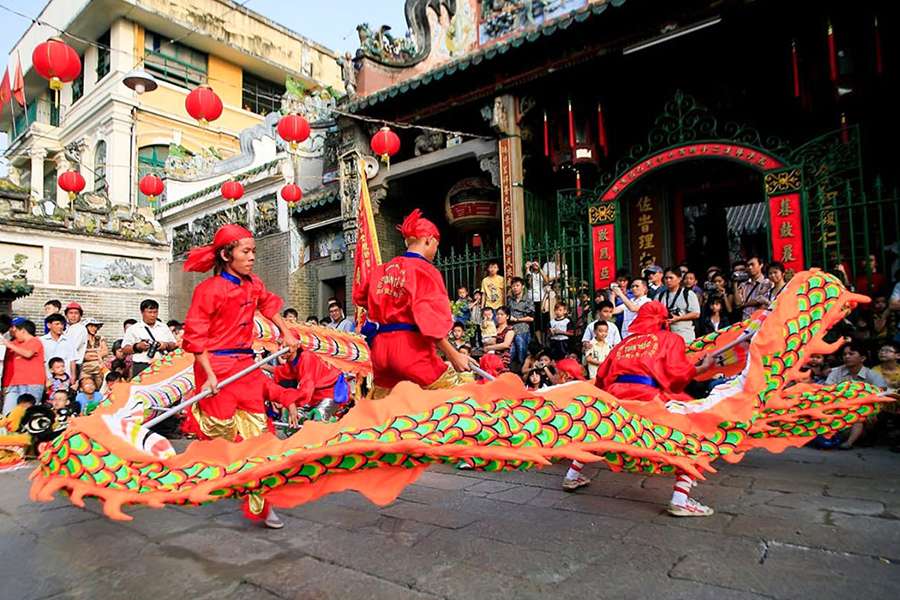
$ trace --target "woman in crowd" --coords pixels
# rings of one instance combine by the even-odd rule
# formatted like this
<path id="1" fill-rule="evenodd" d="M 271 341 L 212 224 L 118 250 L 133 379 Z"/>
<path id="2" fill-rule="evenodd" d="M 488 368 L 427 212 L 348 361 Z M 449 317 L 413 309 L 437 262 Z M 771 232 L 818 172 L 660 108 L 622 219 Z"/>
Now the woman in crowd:
<path id="1" fill-rule="evenodd" d="M 497 324 L 497 334 L 495 343 L 484 346 L 484 352 L 492 352 L 498 355 L 503 361 L 504 368 L 508 370 L 510 362 L 512 344 L 515 337 L 515 331 L 509 323 L 509 310 L 506 306 L 502 306 L 497 309 L 495 313 Z"/>
<path id="2" fill-rule="evenodd" d="M 705 314 L 701 319 L 699 326 L 699 334 L 704 335 L 724 329 L 730 325 L 730 321 L 724 310 L 725 309 L 723 298 L 719 296 L 712 296 L 708 299 Z"/>
<path id="3" fill-rule="evenodd" d="M 109 355 L 107 344 L 103 337 L 99 335 L 99 330 L 104 324 L 96 319 L 88 319 L 86 323 L 87 337 L 85 353 L 81 373 L 82 378 L 87 375 L 93 380 L 95 389 L 99 389 L 103 383 L 105 358 Z"/>
<path id="4" fill-rule="evenodd" d="M 785 268 L 783 264 L 779 262 L 773 262 L 769 265 L 768 272 L 768 278 L 771 282 L 773 286 L 769 293 L 769 299 L 770 301 L 775 299 L 787 285 L 787 280 L 785 276 Z"/>

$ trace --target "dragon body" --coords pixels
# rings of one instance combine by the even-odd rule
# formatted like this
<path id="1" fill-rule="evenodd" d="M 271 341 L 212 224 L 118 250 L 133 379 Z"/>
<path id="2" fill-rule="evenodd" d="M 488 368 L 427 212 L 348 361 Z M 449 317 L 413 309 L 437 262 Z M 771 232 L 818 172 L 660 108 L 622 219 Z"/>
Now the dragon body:
<path id="1" fill-rule="evenodd" d="M 805 383 L 800 368 L 810 353 L 828 353 L 837 348 L 821 338 L 856 303 L 867 300 L 844 289 L 833 276 L 814 271 L 796 275 L 751 342 L 744 386 L 737 393 L 697 413 L 677 414 L 647 409 L 647 404 L 616 398 L 586 382 L 562 385 L 540 393 L 526 391 L 516 377 L 508 374 L 486 385 L 471 384 L 448 390 L 425 391 L 411 383 L 400 383 L 385 400 L 361 402 L 338 423 L 311 423 L 284 441 L 269 434 L 237 443 L 220 440 L 192 443 L 182 454 L 176 454 L 166 440 L 141 427 L 145 408 L 126 385 L 118 389 L 109 402 L 90 416 L 76 419 L 40 456 L 40 465 L 33 474 L 32 498 L 46 502 L 63 489 L 78 506 L 87 495 L 101 499 L 106 514 L 113 519 L 130 519 L 121 509 L 130 504 L 199 504 L 258 492 L 275 506 L 292 506 L 352 488 L 380 505 L 391 501 L 432 464 L 467 462 L 472 468 L 493 471 L 539 467 L 556 460 L 605 461 L 612 470 L 648 474 L 672 474 L 679 470 L 698 477 L 713 471 L 714 460 L 739 461 L 746 452 L 757 447 L 775 451 L 804 444 L 817 435 L 830 435 L 872 414 L 885 399 L 875 387 L 853 381 L 830 387 Z M 742 324 L 695 342 L 688 351 L 698 353 L 714 350 L 740 334 Z"/>

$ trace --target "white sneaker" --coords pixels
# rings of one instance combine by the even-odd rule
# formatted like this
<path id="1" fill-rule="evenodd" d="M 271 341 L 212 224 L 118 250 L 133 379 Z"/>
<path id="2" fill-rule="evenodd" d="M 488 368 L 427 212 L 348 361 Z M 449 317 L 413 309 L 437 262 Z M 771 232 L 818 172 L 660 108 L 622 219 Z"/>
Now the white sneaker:
<path id="1" fill-rule="evenodd" d="M 272 507 L 268 512 L 264 521 L 265 528 L 274 529 L 280 529 L 284 527 L 284 522 L 280 519 Z"/>
<path id="2" fill-rule="evenodd" d="M 563 490 L 569 492 L 573 492 L 578 489 L 586 486 L 590 484 L 591 480 L 581 475 L 579 475 L 573 478 L 564 478 L 562 486 Z"/>
<path id="3" fill-rule="evenodd" d="M 684 504 L 676 504 L 670 503 L 668 510 L 669 514 L 676 517 L 707 517 L 714 514 L 714 510 L 689 497 Z"/>

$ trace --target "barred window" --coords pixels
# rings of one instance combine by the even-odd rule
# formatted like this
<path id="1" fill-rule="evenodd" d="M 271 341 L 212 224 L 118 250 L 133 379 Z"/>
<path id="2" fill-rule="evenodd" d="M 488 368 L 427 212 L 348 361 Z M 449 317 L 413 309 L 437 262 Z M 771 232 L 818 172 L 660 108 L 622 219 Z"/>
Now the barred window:
<path id="1" fill-rule="evenodd" d="M 98 48 L 97 79 L 98 82 L 106 75 L 110 72 L 110 45 L 111 41 L 109 29 L 104 34 L 97 39 L 97 42 L 100 47 Z"/>
<path id="2" fill-rule="evenodd" d="M 244 109 L 258 114 L 263 115 L 280 110 L 282 96 L 285 92 L 285 86 L 257 77 L 244 70 L 242 80 L 242 105 Z"/>
<path id="3" fill-rule="evenodd" d="M 164 36 L 150 31 L 145 31 L 145 68 L 160 79 L 182 87 L 191 88 L 205 82 L 208 68 L 208 58 L 207 54 L 177 42 L 172 42 Z"/>

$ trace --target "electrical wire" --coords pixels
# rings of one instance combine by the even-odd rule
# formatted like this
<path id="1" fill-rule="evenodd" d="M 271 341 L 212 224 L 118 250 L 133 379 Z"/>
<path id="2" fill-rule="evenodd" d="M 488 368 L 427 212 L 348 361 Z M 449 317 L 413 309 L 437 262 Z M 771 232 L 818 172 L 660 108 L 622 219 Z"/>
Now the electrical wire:
<path id="1" fill-rule="evenodd" d="M 469 138 L 489 140 L 495 139 L 494 137 L 462 131 L 452 130 L 442 128 L 388 120 L 365 116 L 338 109 L 332 107 L 331 112 L 360 121 L 391 126 L 401 129 L 416 129 Z M 116 52 L 133 57 L 131 52 L 111 47 L 101 43 L 78 36 L 56 26 L 26 14 L 0 3 L 0 9 L 28 20 L 34 24 L 47 27 L 56 31 L 61 35 L 91 46 L 111 52 Z M 228 81 L 206 75 L 207 82 L 214 81 L 229 87 L 243 89 L 243 87 Z M 237 4 L 221 15 L 221 19 L 238 8 L 244 8 L 251 0 L 246 0 L 242 3 Z M 195 33 L 199 33 L 199 30 L 192 30 L 179 38 L 170 40 L 171 43 L 177 43 Z M 134 69 L 145 60 L 142 56 L 133 66 Z"/>

